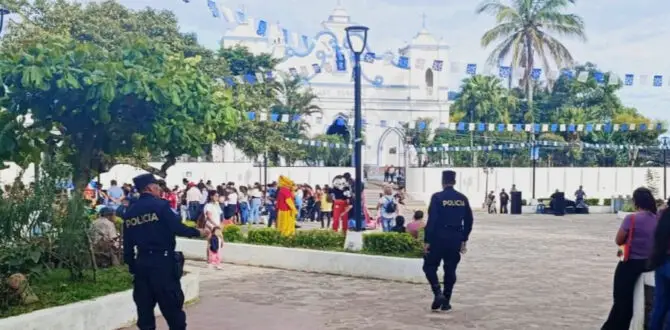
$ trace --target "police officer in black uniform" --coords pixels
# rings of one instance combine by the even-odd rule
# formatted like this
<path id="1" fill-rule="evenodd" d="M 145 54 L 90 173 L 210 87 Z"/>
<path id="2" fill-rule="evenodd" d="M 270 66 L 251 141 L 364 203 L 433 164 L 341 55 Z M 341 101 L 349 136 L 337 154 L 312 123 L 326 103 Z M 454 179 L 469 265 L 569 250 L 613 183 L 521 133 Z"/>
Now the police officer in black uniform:
<path id="1" fill-rule="evenodd" d="M 467 197 L 454 189 L 456 173 L 448 170 L 442 172 L 443 191 L 433 194 L 428 209 L 428 220 L 425 228 L 424 251 L 425 252 L 423 270 L 434 294 L 434 298 L 431 308 L 434 312 L 439 309 L 445 311 L 451 310 L 450 304 L 453 287 L 456 281 L 456 270 L 461 257 L 461 253 L 465 253 L 466 245 L 473 226 L 473 215 Z M 440 262 L 443 262 L 444 276 L 444 291 L 441 290 L 437 272 Z"/>
<path id="2" fill-rule="evenodd" d="M 184 262 L 183 253 L 175 251 L 176 242 L 175 235 L 187 237 L 206 236 L 209 232 L 189 227 L 182 224 L 180 217 L 172 211 L 167 201 L 160 198 L 161 190 L 159 183 L 152 174 L 143 174 L 133 179 L 136 188 L 141 194 L 138 200 L 131 205 L 124 215 L 124 260 L 129 267 L 130 273 L 134 275 L 134 284 L 133 297 L 136 304 L 138 315 L 137 327 L 141 330 L 152 330 L 156 329 L 154 310 L 156 304 L 158 304 L 171 330 L 179 330 L 186 329 L 186 316 L 183 310 L 184 297 L 180 282 L 183 271 Z"/>

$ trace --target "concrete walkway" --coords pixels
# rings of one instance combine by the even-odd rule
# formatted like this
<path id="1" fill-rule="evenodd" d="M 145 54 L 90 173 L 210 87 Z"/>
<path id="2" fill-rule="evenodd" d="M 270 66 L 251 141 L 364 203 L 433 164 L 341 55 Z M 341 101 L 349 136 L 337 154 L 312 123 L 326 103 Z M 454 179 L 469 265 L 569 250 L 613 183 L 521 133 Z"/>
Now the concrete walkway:
<path id="1" fill-rule="evenodd" d="M 201 271 L 201 301 L 187 308 L 189 329 L 256 330 L 351 330 L 355 329 L 386 330 L 470 329 L 501 330 L 552 329 L 590 330 L 599 328 L 610 307 L 612 274 L 617 261 L 613 237 L 620 223 L 613 215 L 573 216 L 562 217 L 529 215 L 525 216 L 496 216 L 482 215 L 477 218 L 468 253 L 462 260 L 451 313 L 430 313 L 427 308 L 431 298 L 427 285 L 419 285 L 228 265 L 222 271 L 208 270 L 200 263 L 190 263 Z M 161 318 L 158 329 L 168 329 Z"/>

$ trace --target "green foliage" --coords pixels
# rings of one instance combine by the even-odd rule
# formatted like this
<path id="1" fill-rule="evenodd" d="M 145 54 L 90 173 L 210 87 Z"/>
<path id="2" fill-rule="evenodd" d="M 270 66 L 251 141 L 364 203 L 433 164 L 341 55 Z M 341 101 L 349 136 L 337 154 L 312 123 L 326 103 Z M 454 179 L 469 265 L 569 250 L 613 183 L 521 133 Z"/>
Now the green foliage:
<path id="1" fill-rule="evenodd" d="M 598 198 L 588 198 L 583 201 L 589 206 L 598 206 L 600 203 L 600 199 Z"/>
<path id="2" fill-rule="evenodd" d="M 305 161 L 308 166 L 346 166 L 351 162 L 352 150 L 345 148 L 336 148 L 312 146 L 301 146 L 305 153 Z M 332 144 L 339 144 L 343 146 L 349 144 L 339 135 L 330 135 L 322 134 L 314 137 L 315 140 Z"/>
<path id="3" fill-rule="evenodd" d="M 313 229 L 315 230 L 297 231 L 295 235 L 290 242 L 291 246 L 301 248 L 323 250 L 337 250 L 343 248 L 345 240 L 345 234 L 335 232 L 328 230 Z"/>
<path id="4" fill-rule="evenodd" d="M 162 176 L 181 154 L 200 155 L 207 146 L 234 130 L 238 117 L 230 106 L 232 94 L 222 89 L 203 68 L 202 63 L 208 60 L 207 67 L 212 67 L 213 54 L 197 47 L 197 41 L 179 34 L 176 19 L 171 13 L 149 10 L 134 12 L 114 2 L 77 4 L 60 1 L 45 1 L 34 4 L 15 5 L 14 12 L 29 17 L 10 30 L 0 53 L 0 75 L 8 91 L 0 101 L 0 106 L 10 110 L 13 117 L 31 112 L 34 120 L 33 128 L 48 132 L 55 127 L 62 133 L 63 145 L 61 149 L 75 169 L 75 183 L 80 190 L 92 177 L 116 164 L 120 158 L 126 161 L 137 154 L 161 154 L 168 159 L 159 172 L 143 163 L 133 164 Z"/>
<path id="5" fill-rule="evenodd" d="M 414 238 L 409 233 L 401 233 L 387 232 L 385 233 L 371 233 L 363 236 L 363 251 L 367 253 L 383 255 L 404 255 L 414 257 L 421 257 L 423 254 L 423 246 L 422 242 Z"/>
<path id="6" fill-rule="evenodd" d="M 271 228 L 262 228 L 260 229 L 250 229 L 247 233 L 247 238 L 246 242 L 251 244 L 266 245 L 282 245 L 285 240 L 277 229 Z"/>
<path id="7" fill-rule="evenodd" d="M 610 198 L 606 198 L 604 199 L 603 200 L 603 206 L 611 206 L 612 204 L 612 199 Z"/>
<path id="8" fill-rule="evenodd" d="M 31 312 L 37 310 L 69 304 L 127 290 L 132 289 L 132 277 L 128 272 L 126 267 L 113 267 L 99 270 L 94 275 L 92 271 L 85 272 L 82 280 L 74 282 L 71 279 L 67 271 L 60 269 L 52 270 L 29 278 L 30 286 L 39 299 L 39 302 L 29 305 L 9 306 L 0 306 L 0 319 L 7 317 Z M 6 289 L 4 281 L 0 281 L 0 290 Z"/>
<path id="9" fill-rule="evenodd" d="M 635 212 L 636 210 L 635 206 L 631 203 L 633 202 L 625 202 L 622 208 L 623 213 L 624 212 Z"/>
<path id="10" fill-rule="evenodd" d="M 243 242 L 244 240 L 244 236 L 242 232 L 240 227 L 235 225 L 228 225 L 230 226 L 225 226 L 222 230 L 223 237 L 225 242 L 235 243 L 236 242 Z"/>

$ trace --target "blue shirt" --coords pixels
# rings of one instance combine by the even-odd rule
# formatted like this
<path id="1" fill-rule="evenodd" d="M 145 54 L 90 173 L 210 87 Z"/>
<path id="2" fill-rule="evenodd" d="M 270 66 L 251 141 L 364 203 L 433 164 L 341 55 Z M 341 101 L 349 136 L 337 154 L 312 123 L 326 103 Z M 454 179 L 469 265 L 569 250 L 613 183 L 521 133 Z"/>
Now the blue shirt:
<path id="1" fill-rule="evenodd" d="M 108 196 L 113 199 L 120 199 L 124 196 L 124 192 L 122 188 L 118 186 L 111 186 L 107 191 Z M 118 206 L 121 204 L 116 202 L 115 202 L 111 200 L 110 199 L 109 204 L 109 205 Z"/>

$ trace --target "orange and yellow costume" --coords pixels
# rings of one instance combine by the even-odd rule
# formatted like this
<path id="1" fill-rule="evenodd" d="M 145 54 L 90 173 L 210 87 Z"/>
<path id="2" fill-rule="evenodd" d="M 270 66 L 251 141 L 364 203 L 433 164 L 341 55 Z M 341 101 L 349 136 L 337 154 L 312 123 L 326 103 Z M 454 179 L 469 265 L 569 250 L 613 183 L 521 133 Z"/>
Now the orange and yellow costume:
<path id="1" fill-rule="evenodd" d="M 284 176 L 280 176 L 278 182 L 278 188 L 276 201 L 277 209 L 277 228 L 283 236 L 290 236 L 295 234 L 295 228 L 297 215 L 297 211 L 294 200 L 294 193 L 293 193 L 295 185 L 293 181 Z"/>

